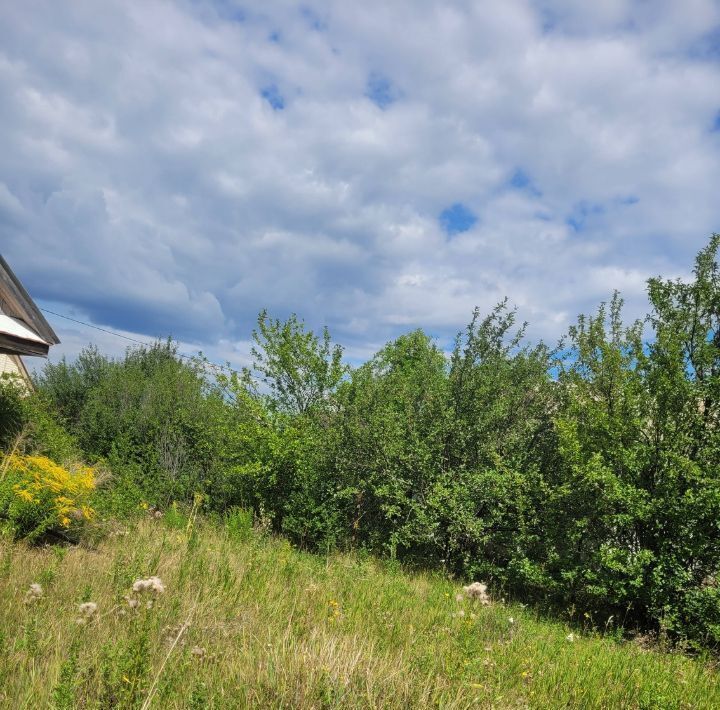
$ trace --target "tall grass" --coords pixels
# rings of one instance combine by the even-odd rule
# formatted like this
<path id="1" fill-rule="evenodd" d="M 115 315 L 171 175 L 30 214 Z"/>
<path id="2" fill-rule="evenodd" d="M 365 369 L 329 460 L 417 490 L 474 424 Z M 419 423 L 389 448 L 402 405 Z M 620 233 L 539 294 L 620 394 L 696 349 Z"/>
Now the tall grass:
<path id="1" fill-rule="evenodd" d="M 716 671 L 702 661 L 603 638 L 542 619 L 526 608 L 498 603 L 485 607 L 466 598 L 457 599 L 462 587 L 438 575 L 407 574 L 396 566 L 359 555 L 321 557 L 295 552 L 287 542 L 198 520 L 191 526 L 176 513 L 168 520 L 147 519 L 109 536 L 95 548 L 38 549 L 4 539 L 0 544 L 0 708 L 243 708 L 247 707 L 350 708 L 467 707 L 720 708 L 720 687 Z M 155 575 L 163 579 L 165 593 L 131 592 L 133 581 Z M 87 617 L 78 606 L 90 600 L 98 609 Z M 26 595 L 31 583 L 40 583 L 43 596 Z"/>

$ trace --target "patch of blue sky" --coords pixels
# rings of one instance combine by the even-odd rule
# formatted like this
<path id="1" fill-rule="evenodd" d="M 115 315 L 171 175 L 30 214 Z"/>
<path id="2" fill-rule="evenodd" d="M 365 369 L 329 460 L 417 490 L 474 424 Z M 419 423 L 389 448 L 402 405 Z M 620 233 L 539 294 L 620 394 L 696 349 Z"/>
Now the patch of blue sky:
<path id="1" fill-rule="evenodd" d="M 517 168 L 509 180 L 510 186 L 516 189 L 525 191 L 535 196 L 539 197 L 542 193 L 533 182 L 526 172 L 520 168 Z"/>
<path id="2" fill-rule="evenodd" d="M 712 126 L 711 131 L 714 132 L 720 132 L 720 111 L 719 109 L 715 116 Z"/>
<path id="3" fill-rule="evenodd" d="M 247 22 L 247 14 L 246 10 L 233 0 L 215 0 L 214 5 L 215 10 L 220 18 L 227 21 L 242 23 Z"/>
<path id="4" fill-rule="evenodd" d="M 440 225 L 449 237 L 468 231 L 477 223 L 478 218 L 468 207 L 461 203 L 456 203 L 446 208 L 440 213 L 439 218 Z"/>
<path id="5" fill-rule="evenodd" d="M 693 59 L 697 59 L 707 61 L 720 61 L 720 26 L 709 31 L 701 38 L 694 43 L 688 55 Z"/>
<path id="6" fill-rule="evenodd" d="M 546 210 L 539 210 L 533 213 L 533 218 L 548 222 L 553 220 L 553 216 L 552 213 Z"/>
<path id="7" fill-rule="evenodd" d="M 302 6 L 300 9 L 300 14 L 312 30 L 321 31 L 325 30 L 327 26 L 318 13 L 314 9 L 307 6 Z"/>
<path id="8" fill-rule="evenodd" d="M 272 42 L 273 43 L 279 43 L 281 40 L 281 35 L 280 31 L 276 30 L 271 32 L 268 36 L 268 41 Z"/>
<path id="9" fill-rule="evenodd" d="M 550 34 L 557 28 L 557 16 L 548 8 L 541 7 L 538 11 L 541 24 L 541 29 L 544 34 Z"/>
<path id="10" fill-rule="evenodd" d="M 566 223 L 574 232 L 580 232 L 584 230 L 587 225 L 588 221 L 605 213 L 607 208 L 601 204 L 582 201 L 576 204 L 571 213 L 566 219 Z"/>
<path id="11" fill-rule="evenodd" d="M 285 100 L 276 84 L 272 84 L 265 87 L 261 90 L 261 95 L 275 111 L 279 111 L 285 109 Z"/>
<path id="12" fill-rule="evenodd" d="M 398 96 L 398 92 L 390 80 L 380 73 L 374 72 L 369 75 L 366 86 L 365 96 L 383 110 L 387 108 L 397 100 Z"/>

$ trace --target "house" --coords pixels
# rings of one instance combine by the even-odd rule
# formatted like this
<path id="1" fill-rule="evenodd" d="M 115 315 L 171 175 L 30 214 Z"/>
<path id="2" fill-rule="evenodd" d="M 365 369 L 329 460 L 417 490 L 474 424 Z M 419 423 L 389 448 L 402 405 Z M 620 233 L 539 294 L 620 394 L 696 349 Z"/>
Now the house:
<path id="1" fill-rule="evenodd" d="M 0 254 L 0 375 L 11 374 L 18 376 L 24 381 L 27 387 L 32 387 L 30 376 L 21 356 L 34 356 L 47 357 L 50 346 L 60 342 L 54 331 L 4 259 Z"/>

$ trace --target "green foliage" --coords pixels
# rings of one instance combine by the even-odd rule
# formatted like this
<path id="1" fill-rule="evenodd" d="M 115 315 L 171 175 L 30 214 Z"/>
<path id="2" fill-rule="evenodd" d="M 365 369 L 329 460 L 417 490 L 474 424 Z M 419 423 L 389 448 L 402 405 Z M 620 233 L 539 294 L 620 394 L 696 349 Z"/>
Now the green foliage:
<path id="1" fill-rule="evenodd" d="M 21 384 L 16 378 L 3 374 L 0 378 L 0 450 L 8 450 L 22 430 L 25 422 L 24 412 L 22 402 L 24 392 Z"/>
<path id="2" fill-rule="evenodd" d="M 701 646 L 719 647 L 720 435 L 720 277 L 717 261 L 720 236 L 715 235 L 697 258 L 692 282 L 649 280 L 650 314 L 646 320 L 625 325 L 619 294 L 592 315 L 580 317 L 557 350 L 530 344 L 505 301 L 484 317 L 477 311 L 448 354 L 420 330 L 400 336 L 360 367 L 349 369 L 326 329 L 316 335 L 293 315 L 283 322 L 261 312 L 253 338 L 253 368 L 238 373 L 209 369 L 206 361 L 186 362 L 170 342 L 132 350 L 116 362 L 87 349 L 76 362 L 48 366 L 38 383 L 37 414 L 20 418 L 50 422 L 35 429 L 47 448 L 73 447 L 47 412 L 58 411 L 87 458 L 107 460 L 115 476 L 104 510 L 130 512 L 144 502 L 160 507 L 173 520 L 172 503 L 187 504 L 201 492 L 205 509 L 225 517 L 235 539 L 245 538 L 252 526 L 283 533 L 299 546 L 322 551 L 351 547 L 489 582 L 511 594 L 562 610 L 608 629 L 619 624 L 654 631 Z M 18 430 L 13 407 L 8 405 L 6 432 Z"/>
<path id="3" fill-rule="evenodd" d="M 76 636 L 71 643 L 68 652 L 68 656 L 60 668 L 60 673 L 58 681 L 53 690 L 52 697 L 52 706 L 53 710 L 72 710 L 77 707 L 76 702 L 76 691 L 78 682 L 79 668 L 78 659 L 80 648 L 80 637 Z"/>
<path id="4" fill-rule="evenodd" d="M 0 458 L 0 524 L 7 527 L 16 537 L 34 541 L 47 536 L 59 537 L 66 540 L 76 540 L 87 521 L 94 517 L 94 511 L 90 505 L 95 486 L 95 477 L 93 469 L 78 465 L 66 469 L 44 456 L 25 456 L 14 453 Z"/>
<path id="5" fill-rule="evenodd" d="M 0 451 L 9 452 L 16 448 L 22 450 L 30 450 L 57 460 L 63 462 L 78 458 L 80 450 L 75 440 L 62 425 L 53 407 L 44 395 L 34 392 L 29 392 L 23 383 L 15 377 L 1 376 L 0 381 Z"/>
<path id="6" fill-rule="evenodd" d="M 100 668 L 100 681 L 99 706 L 105 708 L 138 708 L 146 690 L 150 662 L 148 632 L 134 621 L 132 628 L 132 632 L 122 645 L 108 643 L 103 650 Z"/>
<path id="7" fill-rule="evenodd" d="M 96 346 L 90 345 L 81 351 L 75 360 L 70 364 L 64 356 L 57 364 L 48 363 L 45 367 L 43 372 L 36 380 L 37 385 L 54 405 L 57 412 L 66 422 L 74 423 L 78 420 L 88 396 L 103 379 L 111 365 L 110 361 L 104 356 L 100 354 Z"/>
<path id="8" fill-rule="evenodd" d="M 250 538 L 253 532 L 253 511 L 246 509 L 237 507 L 233 507 L 228 512 L 225 519 L 225 524 L 230 537 L 240 541 L 244 541 Z"/>
<path id="9" fill-rule="evenodd" d="M 410 573 L 396 560 L 381 561 L 366 553 L 311 555 L 292 549 L 285 539 L 253 537 L 242 543 L 222 526 L 199 520 L 192 549 L 186 533 L 166 528 L 164 521 L 147 518 L 128 524 L 126 536 L 107 536 L 93 551 L 83 546 L 68 547 L 60 565 L 51 548 L 11 543 L 14 554 L 7 578 L 0 585 L 0 708 L 88 708 L 124 710 L 146 708 L 278 708 L 359 710 L 363 708 L 578 708 L 600 710 L 612 708 L 720 708 L 720 680 L 711 660 L 662 651 L 640 642 L 620 642 L 593 632 L 591 621 L 579 626 L 545 618 L 526 605 L 500 601 L 496 593 L 489 607 L 464 595 L 461 582 L 436 573 Z M 129 593 L 135 579 L 157 573 L 165 590 L 161 595 Z M 97 613 L 78 626 L 78 602 L 88 600 L 97 605 Z M 44 596 L 23 602 L 29 584 L 41 582 Z M 41 576 L 51 565 L 56 570 L 52 584 Z M 132 609 L 125 596 L 143 601 Z"/>
<path id="10" fill-rule="evenodd" d="M 71 463 L 82 459 L 82 451 L 75 437 L 69 432 L 55 412 L 51 401 L 41 393 L 35 393 L 22 399 L 24 426 L 23 432 L 24 438 L 23 445 L 24 449 L 40 454 L 57 461 L 65 463 Z"/>
<path id="11" fill-rule="evenodd" d="M 253 331 L 254 344 L 252 351 L 254 368 L 259 372 L 261 380 L 270 388 L 272 396 L 268 401 L 270 405 L 282 411 L 303 414 L 322 403 L 336 388 L 346 371 L 342 363 L 342 348 L 338 345 L 333 346 L 328 329 L 324 329 L 321 338 L 306 329 L 294 313 L 284 322 L 269 317 L 266 311 L 262 311 L 258 317 L 257 330 Z"/>
<path id="12" fill-rule="evenodd" d="M 117 480 L 113 504 L 122 512 L 135 508 L 139 498 L 164 507 L 172 501 L 189 499 L 196 490 L 205 490 L 212 481 L 218 443 L 213 424 L 224 407 L 218 396 L 211 394 L 200 363 L 187 362 L 178 357 L 172 343 L 158 343 L 151 347 L 141 347 L 129 351 L 122 361 L 113 361 L 98 355 L 93 348 L 83 352 L 75 364 L 48 365 L 38 383 L 42 396 L 65 415 L 68 428 L 76 437 L 86 457 L 107 460 Z M 127 501 L 116 495 L 119 484 L 127 491 Z"/>

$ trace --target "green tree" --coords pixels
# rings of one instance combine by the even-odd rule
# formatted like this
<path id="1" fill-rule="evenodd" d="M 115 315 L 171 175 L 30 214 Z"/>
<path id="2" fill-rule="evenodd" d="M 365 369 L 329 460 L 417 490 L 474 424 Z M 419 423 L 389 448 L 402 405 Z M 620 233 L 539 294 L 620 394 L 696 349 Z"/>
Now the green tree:
<path id="1" fill-rule="evenodd" d="M 651 279 L 648 284 L 652 310 L 649 320 L 655 336 L 649 347 L 647 380 L 652 393 L 652 464 L 647 470 L 646 487 L 653 499 L 653 514 L 644 532 L 651 540 L 658 562 L 649 581 L 652 588 L 652 612 L 675 632 L 689 634 L 703 643 L 720 647 L 720 556 L 717 549 L 720 543 L 720 275 L 718 264 L 719 235 L 715 234 L 696 258 L 693 281 Z"/>
<path id="2" fill-rule="evenodd" d="M 256 328 L 252 335 L 254 342 L 252 353 L 254 360 L 253 366 L 262 380 L 269 388 L 272 396 L 268 401 L 274 407 L 290 413 L 304 414 L 324 402 L 334 391 L 348 370 L 342 361 L 342 346 L 333 345 L 327 326 L 323 329 L 321 337 L 306 329 L 304 324 L 293 314 L 285 321 L 273 319 L 263 310 L 259 315 Z"/>

